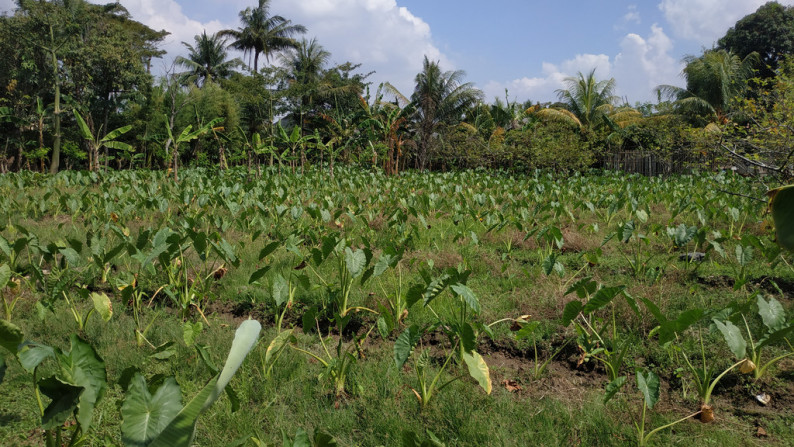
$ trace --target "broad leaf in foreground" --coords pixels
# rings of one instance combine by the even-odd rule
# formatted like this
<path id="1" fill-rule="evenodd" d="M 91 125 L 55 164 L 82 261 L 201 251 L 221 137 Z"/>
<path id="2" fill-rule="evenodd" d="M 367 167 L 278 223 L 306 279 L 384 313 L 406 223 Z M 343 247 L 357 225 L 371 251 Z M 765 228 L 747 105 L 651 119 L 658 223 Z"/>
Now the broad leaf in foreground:
<path id="1" fill-rule="evenodd" d="M 155 437 L 159 435 L 181 410 L 181 392 L 179 386 L 173 378 L 167 378 L 154 394 L 149 393 L 145 378 L 138 372 L 132 380 L 121 409 L 122 419 L 123 421 L 121 427 L 123 441 L 125 446 L 146 447 Z"/>

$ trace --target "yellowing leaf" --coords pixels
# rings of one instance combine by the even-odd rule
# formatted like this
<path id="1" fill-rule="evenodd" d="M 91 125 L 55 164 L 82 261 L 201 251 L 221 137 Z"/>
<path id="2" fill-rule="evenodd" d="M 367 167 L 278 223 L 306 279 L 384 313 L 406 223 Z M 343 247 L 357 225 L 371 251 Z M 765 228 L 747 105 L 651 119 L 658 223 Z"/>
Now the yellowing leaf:
<path id="1" fill-rule="evenodd" d="M 475 351 L 463 352 L 463 358 L 468 368 L 470 374 L 489 395 L 492 390 L 492 384 L 488 367 L 485 361 L 480 354 Z"/>

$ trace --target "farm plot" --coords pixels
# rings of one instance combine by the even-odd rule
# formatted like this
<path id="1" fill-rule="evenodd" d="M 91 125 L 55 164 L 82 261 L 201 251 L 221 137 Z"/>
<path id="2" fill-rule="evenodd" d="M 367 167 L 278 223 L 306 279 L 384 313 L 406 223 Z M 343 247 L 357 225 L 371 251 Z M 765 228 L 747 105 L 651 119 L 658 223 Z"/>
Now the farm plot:
<path id="1" fill-rule="evenodd" d="M 794 442 L 794 366 L 791 256 L 777 245 L 761 184 L 723 173 L 661 179 L 599 172 L 561 176 L 540 172 L 522 176 L 481 172 L 407 173 L 400 177 L 342 167 L 331 177 L 320 169 L 297 175 L 268 172 L 259 180 L 242 170 L 186 170 L 178 184 L 161 172 L 62 173 L 53 177 L 28 173 L 0 176 L 0 283 L 2 298 L 0 385 L 0 445 L 191 445 L 283 445 L 599 445 L 697 443 L 786 445 Z"/>

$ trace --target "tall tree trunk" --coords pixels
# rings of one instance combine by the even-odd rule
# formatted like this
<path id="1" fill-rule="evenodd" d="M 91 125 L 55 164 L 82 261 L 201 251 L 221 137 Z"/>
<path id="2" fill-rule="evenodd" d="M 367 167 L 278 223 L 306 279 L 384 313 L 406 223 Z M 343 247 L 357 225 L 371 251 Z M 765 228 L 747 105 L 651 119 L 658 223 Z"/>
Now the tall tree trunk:
<path id="1" fill-rule="evenodd" d="M 50 49 L 51 61 L 53 65 L 54 83 L 54 91 L 55 89 L 53 116 L 54 130 L 53 149 L 50 167 L 50 174 L 55 174 L 59 171 L 61 138 L 61 119 L 60 98 L 61 94 L 58 70 L 58 61 L 56 51 L 53 25 L 50 24 L 49 28 L 51 45 Z"/>

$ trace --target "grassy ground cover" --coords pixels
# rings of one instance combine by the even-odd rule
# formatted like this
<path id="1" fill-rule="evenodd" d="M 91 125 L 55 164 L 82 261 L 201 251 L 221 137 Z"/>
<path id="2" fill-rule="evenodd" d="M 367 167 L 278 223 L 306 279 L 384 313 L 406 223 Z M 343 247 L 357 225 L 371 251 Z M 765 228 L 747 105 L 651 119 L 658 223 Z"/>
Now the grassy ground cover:
<path id="1" fill-rule="evenodd" d="M 0 177 L 0 263 L 10 278 L 4 288 L 3 371 L 0 387 L 0 445 L 43 445 L 42 412 L 51 398 L 35 399 L 43 378 L 63 375 L 53 357 L 45 359 L 34 376 L 12 352 L 20 346 L 7 342 L 9 327 L 20 328 L 26 340 L 68 351 L 73 333 L 92 347 L 104 363 L 108 387 L 93 411 L 92 427 L 84 432 L 87 445 L 126 445 L 122 410 L 134 371 L 144 376 L 152 392 L 174 377 L 186 404 L 224 364 L 236 328 L 249 317 L 262 322 L 261 338 L 231 382 L 234 399 L 224 396 L 199 417 L 195 445 L 294 445 L 301 445 L 302 433 L 327 433 L 341 445 L 637 445 L 651 430 L 693 414 L 697 415 L 651 436 L 649 444 L 788 445 L 794 442 L 794 361 L 790 358 L 794 280 L 790 254 L 779 251 L 762 199 L 765 188 L 751 180 L 722 173 L 661 179 L 610 173 L 562 176 L 539 172 L 523 176 L 479 172 L 406 174 L 398 178 L 343 167 L 332 179 L 327 172 L 311 170 L 304 176 L 272 172 L 257 180 L 244 171 L 186 171 L 178 185 L 159 172 L 63 173 L 51 178 L 30 173 Z M 64 428 L 49 427 L 50 433 L 75 430 L 70 406 L 63 404 Z M 715 415 L 712 423 L 700 411 L 705 403 Z"/>

